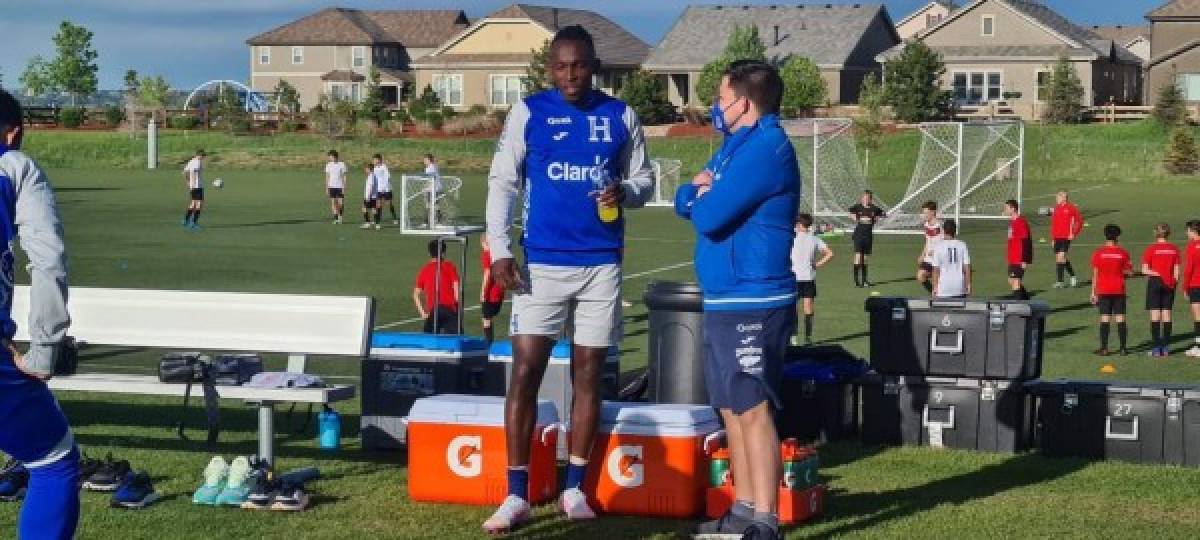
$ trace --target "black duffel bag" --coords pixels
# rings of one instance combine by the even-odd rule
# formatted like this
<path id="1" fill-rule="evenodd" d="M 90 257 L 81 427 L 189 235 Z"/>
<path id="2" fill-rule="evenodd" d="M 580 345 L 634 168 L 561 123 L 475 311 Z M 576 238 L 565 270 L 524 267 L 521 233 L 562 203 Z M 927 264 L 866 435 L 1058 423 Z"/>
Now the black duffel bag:
<path id="1" fill-rule="evenodd" d="M 215 385 L 214 368 L 208 357 L 197 353 L 169 353 L 160 358 L 158 375 L 161 382 L 186 384 L 183 405 L 186 410 L 194 383 L 200 383 L 203 390 L 207 428 L 207 441 L 210 446 L 215 445 L 219 434 L 219 418 L 218 395 Z M 181 420 L 175 423 L 176 434 L 185 441 L 189 440 L 184 431 L 184 422 Z"/>
<path id="2" fill-rule="evenodd" d="M 215 384 L 220 385 L 241 385 L 250 381 L 253 376 L 264 371 L 262 358 L 257 354 L 223 354 L 217 356 L 213 365 Z"/>

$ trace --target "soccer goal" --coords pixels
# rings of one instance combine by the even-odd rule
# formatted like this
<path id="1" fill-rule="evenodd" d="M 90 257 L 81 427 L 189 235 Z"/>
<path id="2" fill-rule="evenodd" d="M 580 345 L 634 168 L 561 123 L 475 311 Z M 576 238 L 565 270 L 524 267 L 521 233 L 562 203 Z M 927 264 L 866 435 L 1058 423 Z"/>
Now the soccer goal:
<path id="1" fill-rule="evenodd" d="M 922 139 L 916 165 L 903 198 L 889 208 L 886 216 L 877 227 L 878 232 L 915 232 L 921 229 L 920 207 L 927 201 L 937 202 L 940 216 L 960 221 L 974 219 L 1003 219 L 1004 202 L 1009 199 L 1021 201 L 1023 177 L 1024 124 L 1018 121 L 990 121 L 965 123 L 946 122 L 924 123 L 919 127 Z"/>
<path id="2" fill-rule="evenodd" d="M 805 119 L 790 121 L 787 129 L 794 135 L 793 142 L 801 168 L 803 189 L 801 208 L 813 215 L 817 231 L 850 229 L 855 225 L 848 211 L 859 199 L 868 186 L 857 152 L 852 120 L 845 118 Z"/>
<path id="3" fill-rule="evenodd" d="M 401 176 L 401 191 L 402 197 L 400 210 L 401 232 L 405 234 L 420 235 L 437 235 L 456 234 L 461 228 L 458 224 L 459 197 L 462 185 L 462 179 L 455 176 L 407 175 Z"/>
<path id="4" fill-rule="evenodd" d="M 679 186 L 682 163 L 679 159 L 655 158 L 651 160 L 655 183 L 655 190 L 654 197 L 646 203 L 647 206 L 664 207 L 673 207 L 675 194 Z"/>

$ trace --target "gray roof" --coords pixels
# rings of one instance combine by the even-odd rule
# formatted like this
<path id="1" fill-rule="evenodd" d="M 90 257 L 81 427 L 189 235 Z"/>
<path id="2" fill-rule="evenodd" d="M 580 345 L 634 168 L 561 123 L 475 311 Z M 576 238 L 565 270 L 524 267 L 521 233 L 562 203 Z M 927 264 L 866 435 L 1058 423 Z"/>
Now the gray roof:
<path id="1" fill-rule="evenodd" d="M 1140 37 L 1150 38 L 1152 28 L 1149 26 L 1127 25 L 1116 25 L 1114 26 L 1093 26 L 1089 29 L 1094 33 L 1105 39 L 1109 39 L 1121 45 L 1126 45 Z"/>
<path id="2" fill-rule="evenodd" d="M 465 29 L 468 23 L 466 16 L 461 10 L 392 10 L 380 11 L 339 8 L 327 8 L 253 37 L 246 41 L 251 45 L 357 45 L 400 44 L 410 48 L 435 47 Z"/>
<path id="3" fill-rule="evenodd" d="M 640 65 L 646 58 L 650 50 L 649 45 L 622 27 L 604 16 L 592 11 L 521 4 L 513 4 L 489 15 L 484 19 L 497 18 L 528 18 L 553 32 L 565 26 L 580 25 L 592 34 L 596 48 L 597 55 L 605 65 L 634 66 Z"/>
<path id="4" fill-rule="evenodd" d="M 651 52 L 644 65 L 648 69 L 697 69 L 721 54 L 735 25 L 756 25 L 765 44 L 768 58 L 781 59 L 794 55 L 805 56 L 819 65 L 843 65 L 849 60 L 874 20 L 881 15 L 890 31 L 893 42 L 899 42 L 885 7 L 877 4 L 831 5 L 809 5 L 750 6 L 689 6 L 662 40 Z M 775 44 L 775 28 L 779 28 L 779 42 Z"/>
<path id="5" fill-rule="evenodd" d="M 1148 13 L 1146 17 L 1152 20 L 1160 18 L 1193 18 L 1200 17 L 1200 0 L 1172 0 Z"/>

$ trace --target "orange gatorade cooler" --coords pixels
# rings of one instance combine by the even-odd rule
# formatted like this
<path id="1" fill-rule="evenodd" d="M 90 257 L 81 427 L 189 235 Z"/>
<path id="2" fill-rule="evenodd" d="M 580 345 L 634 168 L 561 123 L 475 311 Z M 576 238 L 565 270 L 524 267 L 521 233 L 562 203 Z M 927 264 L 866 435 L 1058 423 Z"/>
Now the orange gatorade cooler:
<path id="1" fill-rule="evenodd" d="M 699 515 L 704 511 L 704 491 L 709 483 L 709 464 L 703 449 L 705 437 L 721 429 L 714 410 L 707 406 L 672 404 L 606 402 L 602 403 L 600 418 L 584 488 L 593 507 L 606 513 L 681 518 Z"/>
<path id="2" fill-rule="evenodd" d="M 442 394 L 415 400 L 407 419 L 408 445 L 409 497 L 415 501 L 488 505 L 499 504 L 507 496 L 507 456 L 504 427 L 504 397 Z M 554 498 L 557 487 L 555 452 L 559 425 L 555 405 L 549 400 L 538 400 L 536 422 L 529 463 L 529 501 L 535 504 Z"/>

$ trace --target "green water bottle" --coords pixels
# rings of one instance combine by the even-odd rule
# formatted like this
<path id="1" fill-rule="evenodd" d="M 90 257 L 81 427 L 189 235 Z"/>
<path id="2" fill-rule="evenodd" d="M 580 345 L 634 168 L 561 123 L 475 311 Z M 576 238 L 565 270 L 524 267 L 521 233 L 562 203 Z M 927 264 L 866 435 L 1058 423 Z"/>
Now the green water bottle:
<path id="1" fill-rule="evenodd" d="M 712 487 L 720 487 L 731 482 L 730 467 L 730 454 L 728 448 L 720 448 L 713 452 L 710 462 L 710 483 Z"/>

